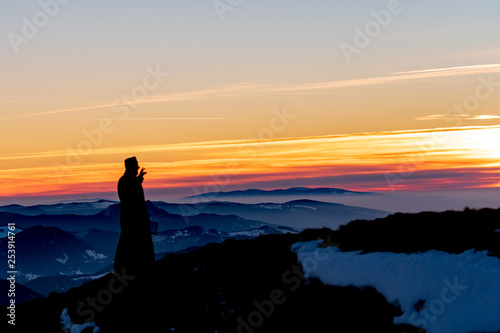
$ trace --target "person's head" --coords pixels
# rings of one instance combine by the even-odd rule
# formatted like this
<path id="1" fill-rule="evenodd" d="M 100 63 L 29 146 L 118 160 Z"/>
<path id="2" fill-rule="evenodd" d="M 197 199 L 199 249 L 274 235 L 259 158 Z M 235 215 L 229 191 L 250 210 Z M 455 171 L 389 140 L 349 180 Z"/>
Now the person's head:
<path id="1" fill-rule="evenodd" d="M 137 160 L 135 156 L 133 157 L 132 157 L 125 159 L 125 167 L 127 172 L 133 172 L 137 173 L 137 172 L 139 169 L 139 165 Z"/>

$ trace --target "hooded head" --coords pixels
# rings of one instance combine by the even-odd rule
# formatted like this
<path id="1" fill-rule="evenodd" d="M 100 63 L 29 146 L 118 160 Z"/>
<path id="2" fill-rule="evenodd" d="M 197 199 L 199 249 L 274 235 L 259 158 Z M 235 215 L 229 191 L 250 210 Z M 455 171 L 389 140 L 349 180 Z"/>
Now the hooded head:
<path id="1" fill-rule="evenodd" d="M 139 165 L 137 160 L 135 156 L 133 157 L 132 157 L 125 159 L 125 167 L 127 172 L 133 172 L 137 173 L 137 172 L 139 169 Z"/>

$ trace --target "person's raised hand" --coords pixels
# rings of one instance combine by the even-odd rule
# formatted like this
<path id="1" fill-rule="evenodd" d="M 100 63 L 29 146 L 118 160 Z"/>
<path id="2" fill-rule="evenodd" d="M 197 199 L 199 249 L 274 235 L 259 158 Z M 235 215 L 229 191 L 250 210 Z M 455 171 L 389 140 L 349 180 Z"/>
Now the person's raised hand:
<path id="1" fill-rule="evenodd" d="M 144 175 L 148 173 L 144 171 L 145 169 L 146 168 L 141 168 L 140 173 L 138 177 L 139 179 L 140 177 L 141 182 L 144 178 Z"/>

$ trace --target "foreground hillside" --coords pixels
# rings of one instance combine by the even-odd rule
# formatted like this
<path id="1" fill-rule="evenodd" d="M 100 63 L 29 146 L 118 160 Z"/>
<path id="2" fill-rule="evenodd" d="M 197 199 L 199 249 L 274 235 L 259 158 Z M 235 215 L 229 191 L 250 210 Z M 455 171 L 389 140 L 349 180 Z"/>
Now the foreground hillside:
<path id="1" fill-rule="evenodd" d="M 370 221 L 357 220 L 340 227 L 338 231 L 333 234 L 332 240 L 342 243 L 341 249 L 346 251 L 361 250 L 368 252 L 386 251 L 408 253 L 422 252 L 434 249 L 452 253 L 460 253 L 469 249 L 474 249 L 479 251 L 488 250 L 492 255 L 500 258 L 500 209 L 489 209 L 473 210 L 467 209 L 463 211 L 448 211 L 439 213 L 429 212 L 423 212 L 415 214 L 396 213 L 387 217 Z"/>
<path id="2" fill-rule="evenodd" d="M 37 300 L 19 305 L 17 328 L 22 331 L 55 332 L 61 331 L 60 317 L 65 308 L 72 321 L 82 323 L 90 319 L 100 328 L 100 332 L 165 331 L 192 332 L 247 332 L 244 327 L 252 313 L 262 306 L 264 315 L 255 315 L 263 332 L 314 332 L 326 327 L 349 327 L 355 331 L 367 331 L 375 327 L 385 332 L 397 332 L 396 327 L 392 323 L 393 317 L 399 313 L 397 307 L 389 303 L 373 289 L 344 288 L 324 285 L 318 281 L 305 281 L 295 255 L 290 250 L 291 245 L 300 240 L 313 240 L 321 235 L 326 239 L 331 230 L 315 230 L 296 235 L 291 234 L 261 237 L 248 241 L 227 241 L 222 244 L 210 244 L 197 251 L 184 254 L 168 255 L 155 265 L 153 270 L 138 276 L 130 282 L 125 274 L 123 290 L 106 299 L 113 275 L 108 275 L 62 294 L 53 293 L 47 299 Z M 108 305 L 103 306 L 95 302 L 98 297 Z M 278 304 L 268 305 L 271 298 Z M 112 288 L 119 288 L 119 283 Z"/>
<path id="3" fill-rule="evenodd" d="M 440 257 L 479 251 L 489 259 L 479 266 L 494 280 L 499 274 L 500 210 L 483 209 L 460 212 L 397 214 L 371 221 L 354 221 L 336 231 L 325 229 L 306 230 L 298 234 L 269 235 L 245 241 L 228 240 L 221 244 L 211 244 L 190 253 L 165 255 L 151 270 L 135 277 L 107 275 L 64 293 L 51 293 L 48 298 L 35 300 L 18 305 L 17 328 L 24 332 L 57 332 L 69 328 L 74 332 L 87 326 L 99 327 L 101 332 L 138 331 L 215 332 L 318 332 L 323 331 L 348 332 L 424 332 L 416 327 L 428 327 L 446 317 L 446 307 L 440 315 L 424 323 L 422 317 L 434 302 L 433 296 L 424 294 L 424 299 L 409 299 L 392 296 L 391 292 L 407 292 L 414 287 L 403 288 L 399 285 L 360 283 L 357 272 L 372 265 L 370 253 L 384 255 L 388 261 L 367 275 L 383 275 L 384 271 L 393 272 L 395 263 L 391 256 L 431 254 L 438 253 Z M 467 300 L 471 309 L 486 306 L 489 312 L 500 311 L 500 300 L 494 297 L 481 299 L 485 280 L 477 280 L 478 285 L 468 285 L 469 293 L 456 301 L 457 307 Z M 419 280 L 428 266 L 411 266 L 414 257 L 406 257 L 406 271 L 421 288 L 431 290 L 432 279 Z M 500 332 L 500 325 L 476 311 L 469 311 L 472 320 L 484 320 L 483 332 Z M 343 283 L 334 282 L 332 275 L 323 276 L 336 267 L 345 275 Z M 399 320 L 405 311 L 407 315 L 417 318 L 412 326 Z M 343 253 L 350 256 L 355 259 L 343 260 Z M 468 276 L 474 277 L 474 271 L 467 271 Z M 307 249 L 313 256 L 303 256 Z M 453 266 L 468 267 L 457 262 Z M 448 282 L 456 282 L 452 275 Z M 438 287 L 437 297 L 443 293 Z M 356 269 L 351 264 L 362 265 Z M 406 301 L 399 304 L 395 299 Z M 444 281 L 436 281 L 438 286 Z"/>

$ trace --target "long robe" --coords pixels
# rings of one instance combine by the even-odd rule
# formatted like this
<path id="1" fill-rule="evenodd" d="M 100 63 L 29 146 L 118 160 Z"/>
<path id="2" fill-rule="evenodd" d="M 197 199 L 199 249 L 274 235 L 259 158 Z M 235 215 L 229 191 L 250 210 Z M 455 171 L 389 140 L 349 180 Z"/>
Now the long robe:
<path id="1" fill-rule="evenodd" d="M 155 261 L 154 250 L 150 228 L 150 218 L 146 205 L 142 183 L 142 179 L 135 174 L 125 172 L 118 182 L 118 193 L 120 200 L 120 222 L 121 232 L 115 256 L 114 265 L 114 270 L 121 273 L 124 266 L 126 273 L 137 274 L 146 269 Z"/>

